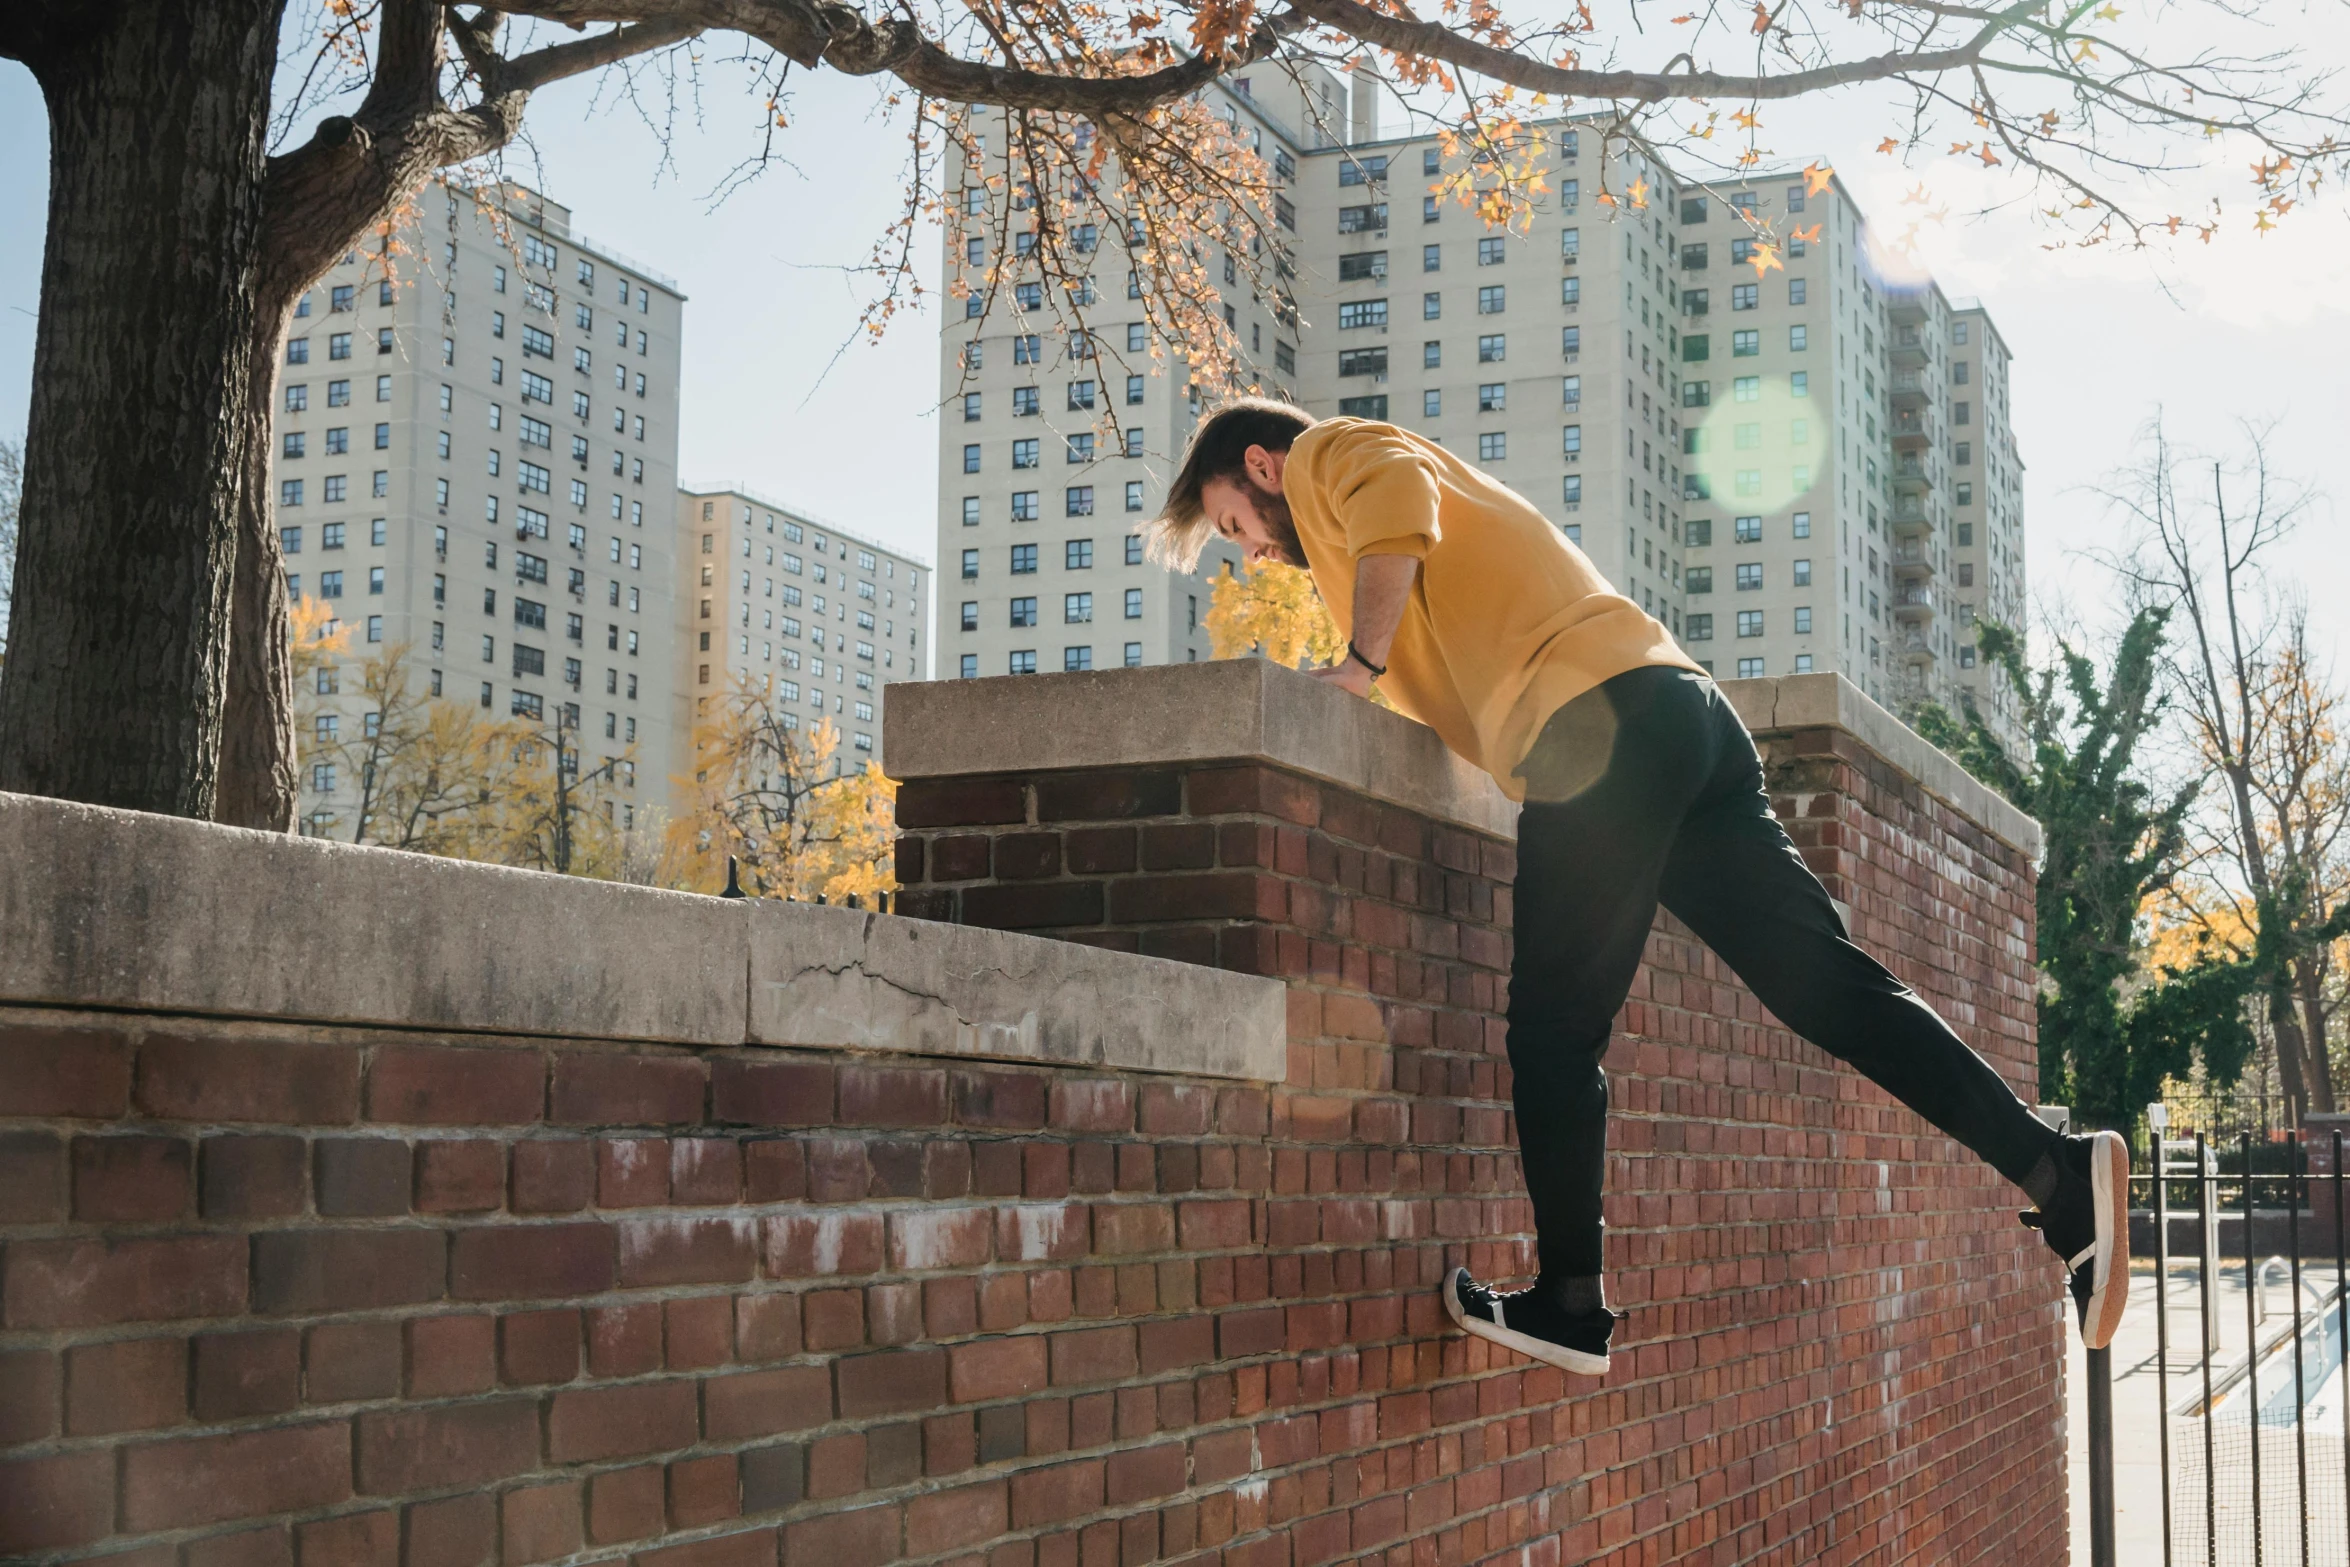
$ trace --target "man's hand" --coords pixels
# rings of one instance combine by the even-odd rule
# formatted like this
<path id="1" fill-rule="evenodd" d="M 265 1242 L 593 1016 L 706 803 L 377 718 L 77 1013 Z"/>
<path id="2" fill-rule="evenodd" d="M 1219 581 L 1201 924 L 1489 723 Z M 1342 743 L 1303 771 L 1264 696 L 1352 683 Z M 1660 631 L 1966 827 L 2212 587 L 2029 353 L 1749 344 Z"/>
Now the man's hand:
<path id="1" fill-rule="evenodd" d="M 1336 666 L 1308 672 L 1317 680 L 1343 689 L 1365 699 L 1369 699 L 1373 677 L 1368 668 L 1350 656 L 1346 656 Z"/>

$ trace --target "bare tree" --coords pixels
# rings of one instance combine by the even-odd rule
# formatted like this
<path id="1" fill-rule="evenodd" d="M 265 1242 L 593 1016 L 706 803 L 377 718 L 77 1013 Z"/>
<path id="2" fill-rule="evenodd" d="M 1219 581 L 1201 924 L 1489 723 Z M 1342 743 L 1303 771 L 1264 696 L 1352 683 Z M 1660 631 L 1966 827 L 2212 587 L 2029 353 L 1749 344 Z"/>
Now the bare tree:
<path id="1" fill-rule="evenodd" d="M 18 541 L 22 490 L 22 448 L 18 443 L 0 439 L 0 656 L 5 653 L 12 596 L 12 588 Z"/>
<path id="2" fill-rule="evenodd" d="M 2321 1002 L 2323 952 L 2350 914 L 2332 885 L 2345 828 L 2342 782 L 2350 767 L 2336 723 L 2339 702 L 2313 668 L 2302 609 L 2268 582 L 2269 554 L 2311 507 L 2310 492 L 2277 474 L 2269 464 L 2267 426 L 2246 425 L 2244 455 L 2235 462 L 2186 453 L 2171 445 L 2158 419 L 2145 431 L 2142 457 L 2102 492 L 2140 531 L 2138 554 L 2111 561 L 2135 592 L 2176 608 L 2172 677 L 2191 748 L 2209 778 L 2200 827 L 2205 896 L 2180 900 L 2185 916 L 2257 960 L 2262 1013 L 2276 1052 L 2281 1085 L 2293 1115 L 2336 1107 Z"/>
<path id="3" fill-rule="evenodd" d="M 989 181 L 1021 182 L 1035 195 L 1036 269 L 1061 305 L 1095 265 L 1055 220 L 1088 202 L 1115 202 L 1128 220 L 1109 229 L 1152 283 L 1141 303 L 1166 338 L 1211 379 L 1234 359 L 1204 264 L 1207 247 L 1262 235 L 1274 188 L 1264 165 L 1221 136 L 1197 93 L 1220 76 L 1262 62 L 1360 62 L 1443 103 L 1440 127 L 1463 157 L 1435 189 L 1504 224 L 1542 197 L 1527 116 L 1569 105 L 1599 117 L 1605 141 L 1652 151 L 1669 142 L 1733 175 L 1766 155 L 1755 136 L 1766 104 L 1875 82 L 1906 98 L 1885 147 L 1934 147 L 1945 121 L 1962 128 L 1964 155 L 2030 170 L 2086 242 L 2136 238 L 2184 219 L 2134 211 L 2121 194 L 2213 135 L 2252 150 L 2264 225 L 2341 153 L 2329 81 L 2292 51 L 2240 53 L 2198 35 L 2248 26 L 2230 0 L 2191 0 L 2138 23 L 2096 0 L 1844 0 L 1843 7 L 1697 5 L 1662 35 L 1604 32 L 1582 6 L 1564 23 L 1513 22 L 1486 0 L 1429 19 L 1356 0 L 1173 0 L 1159 5 L 977 0 L 862 10 L 839 0 L 532 0 L 469 9 L 428 0 L 297 0 L 290 23 L 284 0 L 17 0 L 0 10 L 0 53 L 30 66 L 51 113 L 52 186 L 25 468 L 23 596 L 0 689 L 0 787 L 283 829 L 295 810 L 289 635 L 265 480 L 276 350 L 294 302 L 337 256 L 391 225 L 440 171 L 482 164 L 515 139 L 536 90 L 593 71 L 692 73 L 716 34 L 741 43 L 755 166 L 773 147 L 795 71 L 874 77 L 911 124 L 905 215 L 875 249 L 872 327 L 913 301 L 915 231 L 976 162 L 960 106 L 1001 106 L 1012 143 Z M 1279 236 L 1235 248 L 1261 298 L 1284 298 Z M 1598 195 L 1626 213 L 1648 203 L 1648 180 Z M 992 299 L 1010 274 L 991 266 L 979 281 Z M 281 66 L 299 85 L 275 96 Z"/>

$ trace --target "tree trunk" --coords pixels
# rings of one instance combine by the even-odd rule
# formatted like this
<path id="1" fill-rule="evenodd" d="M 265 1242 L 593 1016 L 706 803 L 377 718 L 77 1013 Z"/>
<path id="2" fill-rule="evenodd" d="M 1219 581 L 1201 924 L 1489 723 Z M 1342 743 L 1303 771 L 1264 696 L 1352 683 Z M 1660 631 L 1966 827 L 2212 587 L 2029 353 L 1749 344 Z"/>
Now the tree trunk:
<path id="1" fill-rule="evenodd" d="M 0 788 L 186 816 L 211 816 L 216 802 L 240 496 L 269 428 L 247 401 L 256 336 L 253 285 L 262 235 L 265 124 L 283 0 L 127 0 L 28 53 L 51 117 L 51 191 L 27 439 L 22 531 L 8 661 L 0 675 Z"/>
<path id="2" fill-rule="evenodd" d="M 2326 1011 L 2323 998 L 2320 953 L 2306 953 L 2294 961 L 2294 973 L 2302 1020 L 2302 1031 L 2309 1059 L 2313 1109 L 2332 1114 L 2337 1106 L 2327 1040 Z"/>
<path id="3" fill-rule="evenodd" d="M 253 350 L 240 390 L 243 416 L 259 434 L 249 448 L 237 505 L 236 551 L 231 589 L 231 622 L 215 819 L 226 824 L 283 832 L 292 830 L 298 810 L 298 776 L 291 677 L 290 625 L 281 572 L 281 553 L 270 490 L 276 366 L 294 296 L 281 287 L 258 289 Z M 263 262 L 264 281 L 280 270 Z"/>

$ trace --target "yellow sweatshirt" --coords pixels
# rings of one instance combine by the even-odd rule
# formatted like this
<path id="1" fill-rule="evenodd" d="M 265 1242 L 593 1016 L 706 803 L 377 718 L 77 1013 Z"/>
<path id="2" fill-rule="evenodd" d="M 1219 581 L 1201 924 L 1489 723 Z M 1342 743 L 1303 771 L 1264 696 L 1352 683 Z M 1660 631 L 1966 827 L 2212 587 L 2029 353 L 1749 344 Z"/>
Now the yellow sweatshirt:
<path id="1" fill-rule="evenodd" d="M 1390 651 L 1381 688 L 1400 711 L 1434 728 L 1451 749 L 1490 773 L 1513 799 L 1525 797 L 1516 771 L 1551 715 L 1573 698 L 1626 670 L 1653 664 L 1698 670 L 1665 627 L 1612 588 L 1584 554 L 1525 499 L 1432 441 L 1385 423 L 1338 417 L 1317 423 L 1295 439 L 1281 481 L 1316 585 L 1342 631 L 1350 636 L 1357 560 L 1365 554 L 1409 554 L 1422 562 Z"/>

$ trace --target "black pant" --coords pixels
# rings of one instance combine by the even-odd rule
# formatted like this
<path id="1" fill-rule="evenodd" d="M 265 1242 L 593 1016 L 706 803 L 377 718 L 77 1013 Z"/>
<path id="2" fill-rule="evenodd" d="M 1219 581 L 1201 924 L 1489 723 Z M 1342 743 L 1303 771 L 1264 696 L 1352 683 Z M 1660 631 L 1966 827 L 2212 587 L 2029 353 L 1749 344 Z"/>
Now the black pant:
<path id="1" fill-rule="evenodd" d="M 1601 1063 L 1614 1018 L 1628 996 L 1659 901 L 1722 957 L 1785 1026 L 1858 1070 L 2011 1179 L 2020 1181 L 2057 1138 L 1927 1004 L 1851 941 L 1833 904 L 1769 809 L 1759 757 L 1742 723 L 1711 680 L 1687 670 L 1652 665 L 1617 676 L 1556 712 L 1520 771 L 1528 786 L 1520 827 L 1508 1036 L 1520 1146 L 1545 1276 L 1601 1273 L 1601 1198 L 1608 1089 Z"/>

